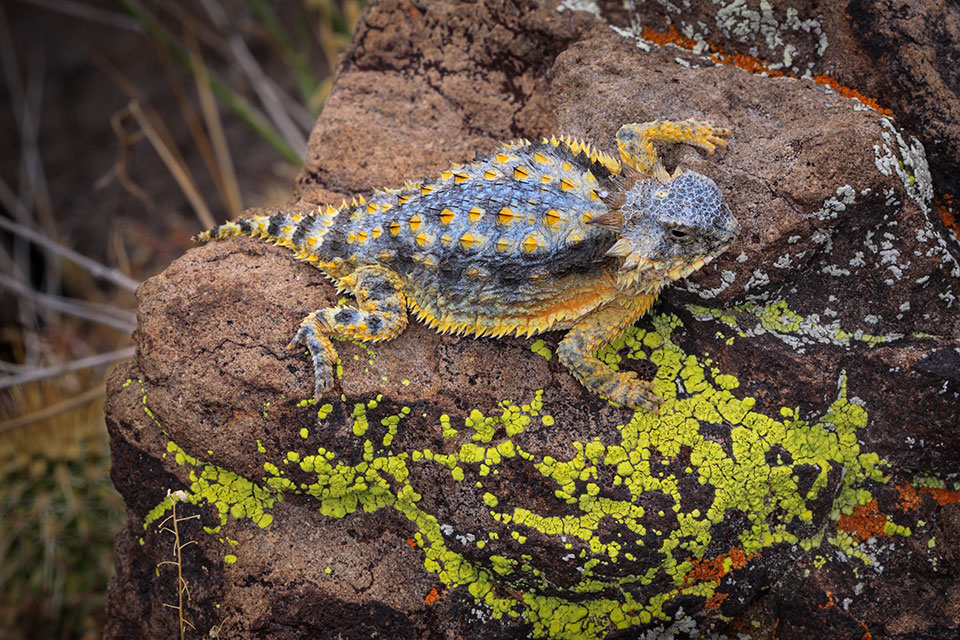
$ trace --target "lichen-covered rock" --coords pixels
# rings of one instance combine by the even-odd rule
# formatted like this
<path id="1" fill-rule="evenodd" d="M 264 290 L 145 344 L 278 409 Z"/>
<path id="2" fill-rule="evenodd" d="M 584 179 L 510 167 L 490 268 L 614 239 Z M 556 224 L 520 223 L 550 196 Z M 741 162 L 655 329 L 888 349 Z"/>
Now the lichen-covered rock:
<path id="1" fill-rule="evenodd" d="M 588 13 L 542 4 L 397 2 L 373 3 L 364 15 L 317 128 L 292 207 L 307 209 L 321 201 L 432 174 L 508 138 L 564 131 L 609 146 L 620 124 L 663 117 L 710 119 L 734 130 L 727 153 L 707 158 L 688 148 L 670 149 L 667 158 L 715 179 L 744 228 L 732 250 L 684 284 L 667 291 L 652 313 L 600 356 L 615 367 L 637 370 L 665 400 L 658 415 L 616 407 L 582 389 L 553 356 L 560 334 L 495 340 L 441 336 L 415 323 L 390 344 L 341 346 L 341 395 L 312 402 L 313 374 L 306 355 L 284 349 L 304 315 L 337 299 L 319 272 L 280 249 L 243 237 L 195 248 L 139 289 L 138 358 L 113 374 L 108 405 L 116 484 L 127 502 L 130 518 L 117 543 L 117 575 L 110 588 L 108 638 L 175 637 L 179 623 L 177 583 L 172 514 L 182 549 L 178 565 L 190 593 L 181 610 L 199 635 L 235 638 L 620 638 L 721 635 L 760 638 L 954 638 L 960 621 L 960 486 L 960 429 L 960 269 L 931 207 L 932 182 L 922 147 L 889 118 L 811 81 L 761 76 L 619 33 Z"/>
<path id="2" fill-rule="evenodd" d="M 627 5 L 617 0 L 599 0 L 594 3 L 567 1 L 566 6 L 586 8 L 621 32 L 702 52 L 720 60 L 759 72 L 809 78 L 844 95 L 854 95 L 898 118 L 898 125 L 918 137 L 925 148 L 936 185 L 944 222 L 960 233 L 960 218 L 951 201 L 960 190 L 960 175 L 956 170 L 956 158 L 960 156 L 960 6 L 935 0 L 851 0 L 847 2 L 822 2 L 818 0 L 795 0 L 789 3 L 775 3 L 764 0 L 687 0 L 681 4 L 670 0 L 645 0 Z"/>

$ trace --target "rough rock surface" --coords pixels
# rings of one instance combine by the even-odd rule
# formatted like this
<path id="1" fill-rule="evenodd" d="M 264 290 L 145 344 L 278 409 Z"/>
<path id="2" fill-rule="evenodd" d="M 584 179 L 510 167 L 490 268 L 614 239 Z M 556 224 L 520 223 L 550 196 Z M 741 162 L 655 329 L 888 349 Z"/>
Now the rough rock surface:
<path id="1" fill-rule="evenodd" d="M 898 118 L 898 125 L 917 137 L 924 146 L 939 195 L 950 199 L 960 191 L 960 175 L 956 170 L 956 158 L 960 157 L 960 5 L 936 0 L 850 0 L 846 2 L 798 0 L 788 3 L 774 3 L 763 0 L 686 0 L 681 11 L 672 0 L 640 0 L 630 12 L 620 0 L 600 0 L 590 5 L 597 15 L 619 29 L 635 33 L 673 34 L 685 38 L 683 44 L 702 51 L 750 57 L 739 61 L 746 66 L 760 65 L 777 73 L 814 77 L 869 96 Z M 958 233 L 957 214 L 951 209 L 944 218 Z M 587 3 L 567 2 L 574 7 Z"/>
<path id="2" fill-rule="evenodd" d="M 312 375 L 306 355 L 284 348 L 304 315 L 337 299 L 320 273 L 281 250 L 245 237 L 198 247 L 139 288 L 138 359 L 113 374 L 108 405 L 115 483 L 127 502 L 130 521 L 117 540 L 117 573 L 109 591 L 107 638 L 170 638 L 177 634 L 177 578 L 169 516 L 177 512 L 181 572 L 190 592 L 181 612 L 201 636 L 240 638 L 609 638 L 721 636 L 763 638 L 955 638 L 960 624 L 960 490 L 960 428 L 960 272 L 951 240 L 939 231 L 924 150 L 891 119 L 807 80 L 764 77 L 620 34 L 588 12 L 490 1 L 473 3 L 372 2 L 339 69 L 333 93 L 315 130 L 292 208 L 433 174 L 509 138 L 567 131 L 608 148 L 620 123 L 665 117 L 709 119 L 734 129 L 728 152 L 708 158 L 688 148 L 670 149 L 667 158 L 716 179 L 745 230 L 730 252 L 664 298 L 605 358 L 651 378 L 665 402 L 658 416 L 614 407 L 582 390 L 551 354 L 561 335 L 495 340 L 440 336 L 415 323 L 396 341 L 372 348 L 342 343 L 342 395 L 311 406 Z"/>

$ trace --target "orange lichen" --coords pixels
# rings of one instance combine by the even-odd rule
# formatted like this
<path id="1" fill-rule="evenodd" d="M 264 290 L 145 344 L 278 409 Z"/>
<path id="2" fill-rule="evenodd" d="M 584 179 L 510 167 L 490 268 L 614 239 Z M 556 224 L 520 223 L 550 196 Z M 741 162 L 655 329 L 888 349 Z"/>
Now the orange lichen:
<path id="1" fill-rule="evenodd" d="M 415 539 L 411 538 L 407 538 L 409 539 L 406 539 L 406 543 L 412 547 L 415 548 L 417 547 L 417 543 Z"/>
<path id="2" fill-rule="evenodd" d="M 432 605 L 438 600 L 440 599 L 440 595 L 437 589 L 433 588 L 428 595 L 424 598 L 424 602 L 428 605 Z"/>
<path id="3" fill-rule="evenodd" d="M 704 605 L 704 608 L 710 610 L 719 610 L 723 603 L 729 595 L 728 593 L 716 593 L 707 600 Z"/>
<path id="4" fill-rule="evenodd" d="M 818 605 L 820 609 L 824 610 L 837 606 L 833 594 L 830 590 L 825 590 L 824 592 L 827 597 L 827 603 L 820 605 Z M 853 617 L 848 614 L 844 614 L 852 618 L 861 626 L 862 626 L 865 632 L 860 640 L 872 640 L 872 636 L 867 626 L 863 621 Z"/>
<path id="5" fill-rule="evenodd" d="M 931 495 L 936 502 L 941 506 L 946 506 L 952 504 L 960 503 L 960 491 L 955 491 L 939 488 L 922 488 L 918 491 Z"/>
<path id="6" fill-rule="evenodd" d="M 895 506 L 904 513 L 917 510 L 921 505 L 921 498 L 915 487 L 909 484 L 905 484 L 895 487 L 899 495 L 899 500 Z"/>
<path id="7" fill-rule="evenodd" d="M 882 107 L 873 99 L 865 96 L 854 89 L 840 85 L 835 79 L 825 74 L 821 74 L 812 78 L 815 82 L 831 87 L 843 96 L 855 99 L 881 113 L 888 116 L 893 117 L 892 111 Z"/>
<path id="8" fill-rule="evenodd" d="M 697 44 L 696 40 L 682 36 L 673 25 L 669 25 L 666 32 L 659 32 L 648 28 L 644 28 L 641 35 L 643 39 L 661 46 L 668 44 L 672 44 L 690 50 L 694 48 Z M 712 49 L 714 45 L 710 45 Z"/>
<path id="9" fill-rule="evenodd" d="M 952 230 L 956 237 L 960 240 L 960 218 L 954 209 L 953 194 L 941 194 L 935 201 L 935 205 L 939 215 L 944 224 L 948 229 Z"/>
<path id="10" fill-rule="evenodd" d="M 887 523 L 887 517 L 879 512 L 877 500 L 873 499 L 868 503 L 856 506 L 851 514 L 842 516 L 836 523 L 837 529 L 845 531 L 861 541 L 874 537 L 885 536 L 884 528 Z"/>
<path id="11" fill-rule="evenodd" d="M 752 73 L 765 74 L 770 77 L 788 77 L 795 78 L 796 76 L 778 69 L 771 68 L 770 64 L 765 60 L 736 52 L 732 53 L 725 53 L 722 48 L 710 42 L 705 42 L 711 53 L 709 57 L 718 64 L 737 66 Z M 643 29 L 641 36 L 644 40 L 662 46 L 671 44 L 691 51 L 699 44 L 697 40 L 683 36 L 679 33 L 673 25 L 669 25 L 666 31 L 658 31 L 648 28 Z M 886 116 L 894 117 L 892 111 L 879 105 L 875 99 L 865 96 L 856 90 L 842 85 L 834 78 L 825 74 L 812 77 L 813 82 L 830 87 L 845 97 L 854 99 Z M 957 227 L 952 227 L 957 231 Z"/>
<path id="12" fill-rule="evenodd" d="M 918 509 L 921 505 L 922 498 L 922 494 L 930 495 L 937 504 L 941 506 L 946 506 L 952 504 L 960 503 L 960 491 L 939 488 L 923 487 L 917 488 L 909 484 L 905 484 L 900 486 L 896 487 L 900 498 L 896 506 L 901 511 L 906 512 Z"/>
<path id="13" fill-rule="evenodd" d="M 741 547 L 733 547 L 728 553 L 712 558 L 704 558 L 693 560 L 693 567 L 686 575 L 678 591 L 702 582 L 719 582 L 726 575 L 734 570 L 744 567 L 748 561 L 760 555 L 756 553 L 745 554 Z"/>

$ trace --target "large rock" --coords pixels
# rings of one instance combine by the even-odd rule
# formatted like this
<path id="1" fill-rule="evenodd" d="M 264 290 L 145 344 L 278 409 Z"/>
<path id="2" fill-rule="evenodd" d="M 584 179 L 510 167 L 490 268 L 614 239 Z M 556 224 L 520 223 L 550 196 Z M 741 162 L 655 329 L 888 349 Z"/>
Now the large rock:
<path id="1" fill-rule="evenodd" d="M 797 0 L 788 4 L 757 0 L 686 0 L 681 8 L 669 0 L 640 0 L 628 12 L 620 0 L 601 0 L 588 6 L 596 15 L 618 29 L 721 57 L 728 62 L 775 74 L 810 77 L 847 95 L 857 95 L 898 118 L 898 125 L 915 135 L 925 147 L 936 186 L 943 222 L 952 227 L 953 233 L 960 233 L 960 223 L 951 198 L 960 191 L 960 175 L 956 170 L 956 158 L 960 157 L 960 6 L 935 0 L 849 0 L 845 2 Z M 573 7 L 588 3 L 566 2 Z"/>
<path id="2" fill-rule="evenodd" d="M 234 638 L 627 638 L 717 633 L 762 638 L 954 638 L 960 621 L 960 491 L 948 480 L 960 471 L 960 314 L 960 269 L 937 225 L 924 151 L 895 121 L 808 80 L 766 77 L 626 37 L 586 12 L 489 3 L 372 3 L 339 70 L 291 206 L 307 210 L 316 203 L 431 174 L 494 147 L 498 139 L 566 131 L 608 148 L 619 124 L 665 117 L 709 119 L 734 129 L 728 152 L 708 158 L 689 148 L 669 149 L 667 159 L 715 178 L 744 229 L 733 249 L 686 283 L 666 292 L 656 309 L 602 357 L 652 380 L 665 401 L 658 415 L 618 408 L 583 390 L 552 356 L 561 334 L 497 340 L 441 336 L 415 323 L 392 343 L 374 346 L 338 343 L 343 369 L 340 394 L 311 405 L 312 374 L 305 354 L 284 349 L 303 315 L 338 298 L 319 272 L 282 250 L 245 237 L 194 248 L 140 288 L 137 362 L 120 368 L 111 380 L 108 408 L 116 485 L 127 501 L 130 521 L 117 540 L 117 574 L 110 588 L 108 638 L 172 638 L 179 623 L 177 574 L 169 516 L 177 509 L 181 572 L 190 592 L 181 613 L 203 635 Z"/>

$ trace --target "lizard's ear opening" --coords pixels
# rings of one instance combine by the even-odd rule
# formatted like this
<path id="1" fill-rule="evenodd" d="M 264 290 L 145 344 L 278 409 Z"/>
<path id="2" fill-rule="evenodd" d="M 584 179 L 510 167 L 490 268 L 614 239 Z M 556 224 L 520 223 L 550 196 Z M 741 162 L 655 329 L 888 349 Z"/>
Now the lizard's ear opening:
<path id="1" fill-rule="evenodd" d="M 623 227 L 625 223 L 624 213 L 618 209 L 613 209 L 600 216 L 590 220 L 588 224 L 593 224 L 612 231 L 620 231 Z"/>

